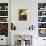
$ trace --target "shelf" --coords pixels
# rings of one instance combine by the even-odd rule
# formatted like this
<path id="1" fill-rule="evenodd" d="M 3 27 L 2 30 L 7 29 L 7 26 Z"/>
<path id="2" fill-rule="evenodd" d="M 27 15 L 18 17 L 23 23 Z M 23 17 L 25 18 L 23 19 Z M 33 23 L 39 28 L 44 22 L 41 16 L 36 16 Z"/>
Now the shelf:
<path id="1" fill-rule="evenodd" d="M 37 37 L 39 38 L 46 39 L 46 37 Z"/>
<path id="2" fill-rule="evenodd" d="M 0 16 L 1 17 L 9 17 L 7 16 Z"/>
<path id="3" fill-rule="evenodd" d="M 0 10 L 1 11 L 9 11 L 7 10 Z"/>
<path id="4" fill-rule="evenodd" d="M 46 29 L 46 28 L 37 28 L 40 29 Z"/>
<path id="5" fill-rule="evenodd" d="M 1 23 L 9 23 L 7 22 L 0 22 Z"/>
<path id="6" fill-rule="evenodd" d="M 8 22 L 9 24 L 8 19 L 9 19 L 8 16 L 8 3 L 0 3 L 0 28 L 1 32 L 0 30 L 0 35 L 5 35 L 5 37 L 8 37 Z"/>
<path id="7" fill-rule="evenodd" d="M 46 23 L 46 22 L 37 22 L 40 23 Z"/>
<path id="8" fill-rule="evenodd" d="M 46 3 L 38 3 L 38 36 L 41 37 L 46 37 Z"/>
<path id="9" fill-rule="evenodd" d="M 40 17 L 46 17 L 46 15 L 42 16 L 37 16 Z"/>
<path id="10" fill-rule="evenodd" d="M 37 10 L 40 11 L 46 11 L 46 10 Z"/>

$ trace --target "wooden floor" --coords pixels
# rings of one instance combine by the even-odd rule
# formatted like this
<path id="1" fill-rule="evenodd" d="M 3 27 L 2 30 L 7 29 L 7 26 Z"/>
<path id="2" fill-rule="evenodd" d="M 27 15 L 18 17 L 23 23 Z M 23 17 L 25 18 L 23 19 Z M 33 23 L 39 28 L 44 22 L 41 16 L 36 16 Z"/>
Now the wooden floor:
<path id="1" fill-rule="evenodd" d="M 9 46 L 7 45 L 0 45 L 1 46 Z"/>

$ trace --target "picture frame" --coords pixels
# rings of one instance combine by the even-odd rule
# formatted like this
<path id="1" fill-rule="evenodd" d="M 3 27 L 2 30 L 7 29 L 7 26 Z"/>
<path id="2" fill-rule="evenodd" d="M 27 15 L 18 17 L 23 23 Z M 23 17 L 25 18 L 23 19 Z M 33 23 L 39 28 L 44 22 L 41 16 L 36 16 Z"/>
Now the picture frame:
<path id="1" fill-rule="evenodd" d="M 18 9 L 18 11 L 19 21 L 26 21 L 27 19 L 27 9 Z"/>

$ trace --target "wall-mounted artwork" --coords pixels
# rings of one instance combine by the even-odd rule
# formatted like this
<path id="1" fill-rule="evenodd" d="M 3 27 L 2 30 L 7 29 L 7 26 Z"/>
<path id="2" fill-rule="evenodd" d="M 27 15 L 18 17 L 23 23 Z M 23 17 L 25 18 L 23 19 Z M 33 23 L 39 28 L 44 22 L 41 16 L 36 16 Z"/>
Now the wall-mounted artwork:
<path id="1" fill-rule="evenodd" d="M 18 9 L 18 13 L 19 19 L 20 21 L 27 20 L 27 9 Z"/>

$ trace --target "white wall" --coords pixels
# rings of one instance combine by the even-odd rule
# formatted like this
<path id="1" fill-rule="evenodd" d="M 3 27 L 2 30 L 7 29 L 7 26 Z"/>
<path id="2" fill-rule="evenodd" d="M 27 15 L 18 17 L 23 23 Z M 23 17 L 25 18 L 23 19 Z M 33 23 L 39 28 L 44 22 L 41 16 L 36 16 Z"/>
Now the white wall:
<path id="1" fill-rule="evenodd" d="M 16 25 L 16 29 L 18 29 L 16 30 L 17 31 L 17 30 L 28 30 L 29 26 L 31 26 L 33 24 L 35 26 L 35 30 L 34 30 L 36 32 L 36 34 L 33 33 L 34 34 L 34 38 L 33 38 L 33 46 L 41 46 L 40 44 L 43 44 L 44 42 L 43 42 L 43 38 L 38 38 L 38 30 L 37 30 L 37 27 L 38 27 L 38 18 L 37 18 L 38 17 L 38 3 L 46 3 L 46 0 L 11 0 L 11 22 L 14 23 Z M 18 10 L 19 8 L 27 8 L 28 9 L 27 21 L 20 21 L 18 20 Z M 18 31 L 19 32 L 19 31 Z M 37 37 L 36 36 L 37 36 Z M 39 44 L 38 44 L 39 43 Z M 42 46 L 43 46 L 43 45 Z"/>
<path id="2" fill-rule="evenodd" d="M 15 24 L 13 25 L 16 25 L 16 29 L 19 30 L 28 30 L 29 28 L 29 26 L 34 25 L 35 27 L 36 30 L 38 26 L 37 22 L 38 24 L 38 17 L 37 19 L 38 11 L 38 3 L 41 3 L 39 2 L 44 3 L 46 2 L 46 0 L 11 0 L 11 22 Z M 27 21 L 19 21 L 18 18 L 19 17 L 18 13 L 18 9 L 20 9 L 21 8 L 27 8 L 28 13 L 27 16 Z"/>
<path id="3" fill-rule="evenodd" d="M 16 29 L 19 30 L 28 30 L 29 28 L 29 26 L 33 25 L 31 24 L 35 25 L 36 28 L 37 23 L 36 25 L 37 21 L 37 2 L 33 1 L 25 0 L 21 1 L 23 0 L 12 0 L 11 3 L 11 16 L 12 14 L 11 21 L 12 19 L 11 23 L 12 22 L 16 25 Z M 19 14 L 18 16 L 18 9 L 20 9 L 21 8 L 27 8 L 28 13 L 27 16 L 27 21 L 19 21 L 18 18 Z"/>

